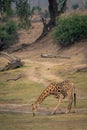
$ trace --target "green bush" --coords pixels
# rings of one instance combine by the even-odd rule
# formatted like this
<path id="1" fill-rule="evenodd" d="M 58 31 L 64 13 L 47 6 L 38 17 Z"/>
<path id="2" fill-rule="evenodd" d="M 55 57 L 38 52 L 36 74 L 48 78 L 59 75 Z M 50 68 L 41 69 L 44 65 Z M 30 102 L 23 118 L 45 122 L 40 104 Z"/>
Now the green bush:
<path id="1" fill-rule="evenodd" d="M 87 15 L 73 14 L 74 15 L 66 16 L 61 16 L 57 21 L 57 25 L 52 31 L 52 35 L 57 42 L 62 46 L 65 46 L 70 45 L 76 41 L 81 40 L 87 38 Z"/>
<path id="2" fill-rule="evenodd" d="M 75 9 L 79 8 L 79 5 L 80 4 L 76 3 L 72 5 L 72 9 L 77 10 Z"/>
<path id="3" fill-rule="evenodd" d="M 8 23 L 1 24 L 0 27 L 0 49 L 6 48 L 12 44 L 14 44 L 16 40 L 17 36 L 16 31 L 17 27 L 15 23 L 13 22 L 6 22 Z"/>

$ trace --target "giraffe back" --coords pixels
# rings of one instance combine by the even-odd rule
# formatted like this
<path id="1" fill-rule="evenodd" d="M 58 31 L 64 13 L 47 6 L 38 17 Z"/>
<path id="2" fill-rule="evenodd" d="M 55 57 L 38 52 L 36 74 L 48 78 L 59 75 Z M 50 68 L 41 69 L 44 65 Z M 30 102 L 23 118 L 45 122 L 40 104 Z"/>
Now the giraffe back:
<path id="1" fill-rule="evenodd" d="M 59 98 L 61 94 L 62 95 L 64 99 L 65 97 L 70 95 L 74 93 L 74 89 L 75 89 L 74 85 L 71 81 L 67 80 L 65 80 L 65 81 L 57 83 L 51 83 L 51 86 L 49 87 L 52 87 L 52 90 L 50 94 L 54 95 L 56 98 Z"/>

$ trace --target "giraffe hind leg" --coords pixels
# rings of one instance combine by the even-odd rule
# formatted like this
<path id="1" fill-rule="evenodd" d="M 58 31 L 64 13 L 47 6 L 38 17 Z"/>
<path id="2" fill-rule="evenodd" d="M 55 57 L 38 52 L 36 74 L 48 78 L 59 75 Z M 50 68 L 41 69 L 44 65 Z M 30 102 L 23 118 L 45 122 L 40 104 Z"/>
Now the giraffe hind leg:
<path id="1" fill-rule="evenodd" d="M 70 95 L 69 100 L 68 108 L 66 112 L 67 113 L 65 114 L 70 113 L 72 107 L 73 99 L 73 95 Z"/>
<path id="2" fill-rule="evenodd" d="M 63 98 L 63 96 L 61 94 L 60 97 L 58 99 L 56 107 L 54 108 L 51 114 L 53 114 L 51 115 L 55 114 L 58 109 L 59 106 L 61 101 Z"/>

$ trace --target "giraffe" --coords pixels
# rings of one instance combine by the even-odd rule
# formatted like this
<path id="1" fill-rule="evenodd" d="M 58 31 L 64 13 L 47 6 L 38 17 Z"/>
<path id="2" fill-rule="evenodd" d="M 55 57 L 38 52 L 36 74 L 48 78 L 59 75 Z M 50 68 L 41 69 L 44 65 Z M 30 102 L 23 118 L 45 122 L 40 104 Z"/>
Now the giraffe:
<path id="1" fill-rule="evenodd" d="M 61 100 L 65 98 L 67 95 L 69 99 L 68 100 L 69 104 L 68 102 L 68 107 L 66 113 L 69 113 L 71 109 L 73 101 L 74 98 L 74 106 L 76 106 L 76 97 L 75 88 L 74 84 L 70 81 L 68 80 L 64 80 L 64 81 L 56 83 L 51 83 L 47 86 L 45 90 L 43 90 L 43 91 L 39 97 L 35 102 L 36 103 L 32 104 L 33 117 L 34 115 L 35 117 L 35 111 L 36 113 L 37 109 L 39 106 L 44 100 L 47 96 L 54 95 L 55 98 L 57 98 L 57 104 L 55 108 L 53 110 L 51 114 L 55 114 L 60 104 Z"/>

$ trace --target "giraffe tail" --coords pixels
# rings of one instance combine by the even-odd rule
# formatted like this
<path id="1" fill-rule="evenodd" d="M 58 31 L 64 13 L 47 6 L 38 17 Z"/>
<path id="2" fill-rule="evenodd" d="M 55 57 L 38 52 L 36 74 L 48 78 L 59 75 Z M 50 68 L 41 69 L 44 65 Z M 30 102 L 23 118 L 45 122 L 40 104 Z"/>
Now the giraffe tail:
<path id="1" fill-rule="evenodd" d="M 76 107 L 76 93 L 74 93 L 74 107 Z"/>

